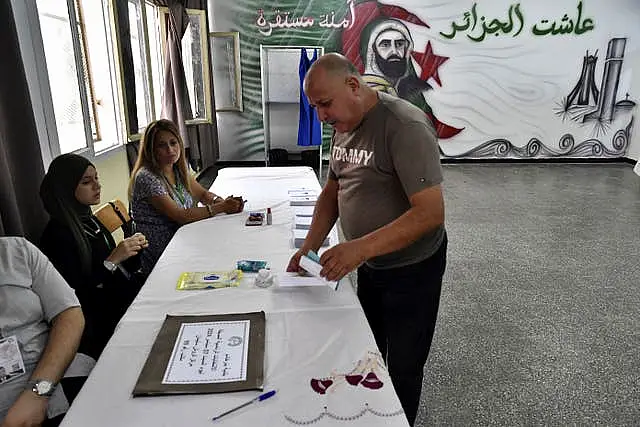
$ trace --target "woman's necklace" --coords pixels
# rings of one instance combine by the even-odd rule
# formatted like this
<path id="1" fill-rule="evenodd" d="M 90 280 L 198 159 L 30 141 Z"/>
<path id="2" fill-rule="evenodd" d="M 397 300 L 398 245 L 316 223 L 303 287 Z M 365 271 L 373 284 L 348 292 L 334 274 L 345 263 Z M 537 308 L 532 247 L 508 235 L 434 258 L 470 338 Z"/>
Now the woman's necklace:
<path id="1" fill-rule="evenodd" d="M 163 176 L 171 192 L 180 202 L 182 207 L 186 206 L 185 205 L 184 187 L 179 179 L 178 174 L 174 173 L 174 177 L 175 185 L 172 185 L 166 175 L 163 172 Z"/>

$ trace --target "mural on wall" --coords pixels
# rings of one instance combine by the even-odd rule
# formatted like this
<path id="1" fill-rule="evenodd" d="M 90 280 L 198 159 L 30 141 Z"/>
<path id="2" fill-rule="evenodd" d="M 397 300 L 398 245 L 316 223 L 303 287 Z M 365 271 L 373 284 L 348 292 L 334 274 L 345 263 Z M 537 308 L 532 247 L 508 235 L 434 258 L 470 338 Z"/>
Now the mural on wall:
<path id="1" fill-rule="evenodd" d="M 373 88 L 405 99 L 422 109 L 434 124 L 439 138 L 450 138 L 462 130 L 446 124 L 437 119 L 422 93 L 432 89 L 428 81 L 433 78 L 434 82 L 441 86 L 439 75 L 439 68 L 449 57 L 435 55 L 429 40 L 422 51 L 417 50 L 410 31 L 405 22 L 428 28 L 430 27 L 415 15 L 398 6 L 383 4 L 375 0 L 367 0 L 350 7 L 351 25 L 341 30 L 338 35 L 339 41 L 337 50 L 346 56 L 359 70 L 365 81 Z M 412 57 L 422 71 L 418 77 L 413 64 Z"/>
<path id="2" fill-rule="evenodd" d="M 422 109 L 436 126 L 442 158 L 623 157 L 628 147 L 636 103 L 631 88 L 631 69 L 624 59 L 626 55 L 638 53 L 631 32 L 640 32 L 632 19 L 640 13 L 640 4 L 631 0 L 618 0 L 615 7 L 591 0 L 543 0 L 527 4 L 498 0 L 479 3 L 462 0 L 446 2 L 402 0 L 389 4 L 374 0 L 284 0 L 267 3 L 263 0 L 240 0 L 236 2 L 213 2 L 213 14 L 233 25 L 219 30 L 239 30 L 241 37 L 245 113 L 236 116 L 237 125 L 233 126 L 240 156 L 263 151 L 260 79 L 260 45 L 321 45 L 328 51 L 341 52 L 357 66 L 368 85 L 407 100 Z M 326 148 L 332 131 L 325 125 L 323 142 Z"/>

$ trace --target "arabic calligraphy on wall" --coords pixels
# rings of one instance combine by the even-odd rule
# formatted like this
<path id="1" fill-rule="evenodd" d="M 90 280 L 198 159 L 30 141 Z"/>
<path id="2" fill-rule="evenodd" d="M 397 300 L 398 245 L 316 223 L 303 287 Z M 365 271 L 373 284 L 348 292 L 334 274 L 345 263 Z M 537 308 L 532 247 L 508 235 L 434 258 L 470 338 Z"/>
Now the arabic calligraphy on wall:
<path id="1" fill-rule="evenodd" d="M 515 37 L 521 34 L 525 24 L 525 20 L 520 3 L 510 5 L 504 21 L 498 18 L 490 19 L 483 15 L 479 15 L 477 3 L 474 3 L 470 11 L 465 12 L 460 23 L 452 21 L 450 32 L 439 32 L 442 37 L 453 40 L 459 32 L 466 32 L 466 37 L 475 42 L 482 42 L 487 35 L 510 35 Z M 594 20 L 590 18 L 583 18 L 583 2 L 579 1 L 577 5 L 577 16 L 570 18 L 568 13 L 558 20 L 543 19 L 531 26 L 531 33 L 536 36 L 551 36 L 571 34 L 580 35 L 595 28 Z"/>
<path id="2" fill-rule="evenodd" d="M 316 17 L 310 16 L 295 16 L 290 12 L 284 12 L 278 9 L 274 10 L 271 19 L 266 18 L 264 9 L 258 9 L 258 15 L 255 23 L 260 33 L 265 36 L 270 36 L 274 29 L 303 28 L 311 27 L 315 25 L 325 28 L 346 29 L 352 27 L 355 21 L 354 0 L 347 0 L 348 11 L 342 20 L 336 21 L 336 11 L 331 11 Z"/>

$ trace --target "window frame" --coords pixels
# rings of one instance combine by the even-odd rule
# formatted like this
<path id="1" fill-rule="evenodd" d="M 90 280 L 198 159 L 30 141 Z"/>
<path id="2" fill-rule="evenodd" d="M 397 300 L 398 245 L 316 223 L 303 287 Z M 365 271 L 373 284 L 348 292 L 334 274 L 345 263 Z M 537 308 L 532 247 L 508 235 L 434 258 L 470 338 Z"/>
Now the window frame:
<path id="1" fill-rule="evenodd" d="M 185 120 L 185 125 L 212 124 L 212 110 L 209 55 L 210 57 L 209 45 L 208 41 L 209 35 L 207 28 L 207 19 L 205 10 L 184 8 L 188 16 L 197 16 L 200 22 L 200 43 L 202 48 L 201 52 L 202 58 L 202 67 L 203 71 L 202 75 L 204 92 L 205 108 L 205 117 L 201 118 L 194 118 Z M 160 27 L 161 57 L 164 65 L 166 50 L 167 29 L 165 24 L 166 20 L 165 16 L 170 13 L 168 7 L 160 6 L 158 8 Z"/>
<path id="2" fill-rule="evenodd" d="M 80 99 L 84 133 L 85 147 L 70 151 L 72 153 L 82 155 L 92 160 L 124 149 L 125 142 L 121 135 L 122 117 L 118 117 L 121 113 L 116 114 L 116 135 L 115 144 L 96 152 L 94 143 L 102 141 L 95 99 L 95 91 L 92 80 L 89 48 L 84 30 L 85 23 L 82 17 L 82 0 L 65 0 L 69 21 L 71 42 L 73 46 L 77 85 Z M 41 107 L 43 115 L 47 139 L 40 143 L 45 166 L 62 153 L 52 96 L 50 78 L 45 57 L 45 47 L 40 22 L 40 18 L 36 0 L 28 0 L 24 6 L 31 24 L 30 35 L 37 67 L 33 72 L 36 80 L 40 97 L 34 104 L 34 108 Z M 114 8 L 115 0 L 100 0 L 100 8 L 108 7 L 109 15 L 105 22 L 105 31 L 110 32 L 113 41 L 114 37 L 115 12 Z M 114 102 L 118 103 L 118 111 L 121 104 L 120 93 L 122 89 L 118 86 L 114 92 Z M 96 127 L 96 139 L 94 136 L 89 108 L 93 108 Z M 87 80 L 84 74 L 84 66 L 87 71 Z M 82 35 L 78 28 L 83 28 Z"/>
<path id="3" fill-rule="evenodd" d="M 123 116 L 124 132 L 127 142 L 139 141 L 142 137 L 141 129 L 144 129 L 149 123 L 145 123 L 142 127 L 138 122 L 138 131 L 135 133 L 131 133 L 129 108 L 127 102 L 127 97 L 121 45 L 122 45 L 120 27 L 118 20 L 118 6 L 116 0 L 110 0 L 113 5 L 114 36 L 117 66 L 119 71 L 119 92 L 121 111 Z M 153 85 L 153 77 L 151 73 L 151 62 L 146 12 L 146 6 L 151 5 L 156 8 L 158 7 L 150 1 L 146 0 L 138 0 L 140 7 L 142 19 L 143 45 L 143 54 L 146 68 L 145 79 L 146 84 L 149 89 L 149 105 L 151 120 L 159 116 L 155 110 L 155 103 Z M 124 3 L 128 7 L 130 0 L 126 0 Z"/>

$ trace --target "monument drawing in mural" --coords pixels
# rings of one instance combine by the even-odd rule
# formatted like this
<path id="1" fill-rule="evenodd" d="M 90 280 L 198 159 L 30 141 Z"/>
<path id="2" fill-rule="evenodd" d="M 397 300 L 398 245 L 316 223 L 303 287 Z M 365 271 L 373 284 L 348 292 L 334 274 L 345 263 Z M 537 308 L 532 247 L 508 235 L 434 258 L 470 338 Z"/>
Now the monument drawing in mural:
<path id="1" fill-rule="evenodd" d="M 339 30 L 337 50 L 344 55 L 358 68 L 366 82 L 373 88 L 405 99 L 422 109 L 433 123 L 440 138 L 445 139 L 455 136 L 462 130 L 440 121 L 425 99 L 424 92 L 434 89 L 428 82 L 432 78 L 438 85 L 442 85 L 438 72 L 440 66 L 450 58 L 434 54 L 430 41 L 424 48 L 424 52 L 415 51 L 414 41 L 405 22 L 429 28 L 429 26 L 414 14 L 399 6 L 384 4 L 374 0 L 366 0 L 351 5 L 352 24 L 346 28 Z M 411 58 L 415 59 L 421 70 L 420 77 L 416 72 Z"/>
<path id="2" fill-rule="evenodd" d="M 632 110 L 636 103 L 628 99 L 630 94 L 626 94 L 625 99 L 617 100 L 618 89 L 622 70 L 626 38 L 614 38 L 609 41 L 600 88 L 595 84 L 595 72 L 598 60 L 597 49 L 593 55 L 585 54 L 581 74 L 576 85 L 562 103 L 562 109 L 557 112 L 564 119 L 569 118 L 577 122 L 594 123 L 594 135 L 599 136 L 606 133 L 619 112 Z"/>

